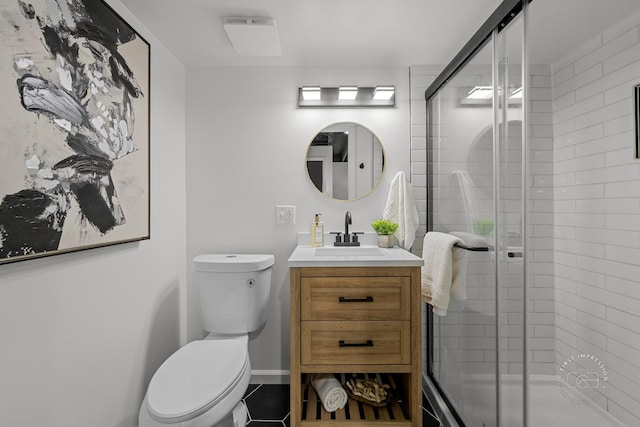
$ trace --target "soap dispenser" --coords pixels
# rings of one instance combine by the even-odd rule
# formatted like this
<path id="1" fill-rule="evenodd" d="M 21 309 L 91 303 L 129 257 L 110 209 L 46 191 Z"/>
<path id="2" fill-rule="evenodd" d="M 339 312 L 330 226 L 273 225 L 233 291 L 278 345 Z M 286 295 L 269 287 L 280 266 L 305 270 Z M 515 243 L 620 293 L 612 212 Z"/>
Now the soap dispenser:
<path id="1" fill-rule="evenodd" d="M 315 214 L 315 218 L 311 225 L 310 240 L 310 247 L 319 247 L 324 246 L 324 226 L 322 222 L 320 222 L 319 217 L 322 214 Z"/>

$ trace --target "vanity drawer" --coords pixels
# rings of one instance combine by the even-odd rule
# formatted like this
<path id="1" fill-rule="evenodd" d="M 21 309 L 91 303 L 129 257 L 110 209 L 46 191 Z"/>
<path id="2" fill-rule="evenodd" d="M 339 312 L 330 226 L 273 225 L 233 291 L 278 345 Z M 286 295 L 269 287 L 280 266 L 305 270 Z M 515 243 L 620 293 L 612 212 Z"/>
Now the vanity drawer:
<path id="1" fill-rule="evenodd" d="M 410 277 L 307 277 L 301 279 L 301 320 L 410 320 Z"/>
<path id="2" fill-rule="evenodd" d="M 301 326 L 301 364 L 312 364 L 334 365 L 343 364 L 407 364 L 411 363 L 410 338 L 410 321 L 372 321 L 368 322 L 346 321 L 342 322 L 328 321 L 302 321 Z"/>

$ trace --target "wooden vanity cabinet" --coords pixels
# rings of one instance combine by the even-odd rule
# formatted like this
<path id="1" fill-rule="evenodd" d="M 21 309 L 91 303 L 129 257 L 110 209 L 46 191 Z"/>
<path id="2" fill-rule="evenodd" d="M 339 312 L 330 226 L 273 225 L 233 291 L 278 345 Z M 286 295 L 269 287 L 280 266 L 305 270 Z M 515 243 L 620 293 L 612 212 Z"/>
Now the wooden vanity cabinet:
<path id="1" fill-rule="evenodd" d="M 291 321 L 290 326 L 291 384 L 291 427 L 354 426 L 403 426 L 422 427 L 420 267 L 290 267 Z M 319 408 L 315 392 L 308 382 L 308 375 L 314 373 L 379 376 L 395 386 L 394 398 L 387 407 L 374 409 L 349 398 L 348 409 L 336 411 L 333 415 Z"/>

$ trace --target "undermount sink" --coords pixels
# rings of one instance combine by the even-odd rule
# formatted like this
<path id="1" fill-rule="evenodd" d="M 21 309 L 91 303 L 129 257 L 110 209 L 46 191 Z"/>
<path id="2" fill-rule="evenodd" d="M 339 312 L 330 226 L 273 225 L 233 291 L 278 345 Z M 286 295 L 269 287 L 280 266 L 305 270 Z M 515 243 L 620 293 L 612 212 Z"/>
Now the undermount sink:
<path id="1" fill-rule="evenodd" d="M 314 255 L 320 257 L 361 257 L 380 256 L 384 256 L 384 252 L 381 248 L 374 246 L 365 246 L 343 247 L 337 247 L 327 246 L 323 247 L 315 248 Z"/>
<path id="2" fill-rule="evenodd" d="M 387 248 L 378 247 L 376 233 L 360 235 L 361 246 L 334 246 L 330 244 L 320 247 L 311 247 L 309 243 L 309 233 L 300 233 L 298 244 L 288 260 L 290 267 L 387 267 L 420 266 L 424 264 L 423 259 L 399 247 Z"/>

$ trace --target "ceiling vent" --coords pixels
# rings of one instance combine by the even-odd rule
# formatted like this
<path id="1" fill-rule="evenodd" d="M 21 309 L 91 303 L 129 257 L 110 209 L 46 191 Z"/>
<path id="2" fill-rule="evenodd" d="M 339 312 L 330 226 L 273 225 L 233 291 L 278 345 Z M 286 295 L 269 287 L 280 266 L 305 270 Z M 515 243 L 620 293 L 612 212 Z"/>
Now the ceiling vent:
<path id="1" fill-rule="evenodd" d="M 238 54 L 242 56 L 281 56 L 281 51 L 279 36 L 274 18 L 258 17 L 230 17 L 225 19 L 224 28 L 231 43 Z"/>

